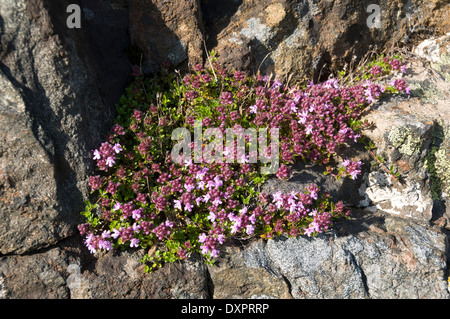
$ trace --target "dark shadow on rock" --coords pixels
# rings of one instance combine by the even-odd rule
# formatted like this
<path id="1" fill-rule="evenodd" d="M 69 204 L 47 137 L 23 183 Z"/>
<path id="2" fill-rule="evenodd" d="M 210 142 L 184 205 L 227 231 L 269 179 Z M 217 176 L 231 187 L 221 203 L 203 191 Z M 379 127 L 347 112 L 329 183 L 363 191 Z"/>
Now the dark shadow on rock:
<path id="1" fill-rule="evenodd" d="M 47 172 L 56 186 L 56 197 L 30 204 L 28 209 L 38 212 L 43 211 L 42 218 L 49 212 L 56 211 L 56 216 L 47 221 L 51 224 L 50 229 L 42 228 L 50 233 L 49 243 L 33 244 L 37 250 L 43 245 L 51 245 L 53 240 L 60 240 L 76 232 L 76 225 L 82 221 L 80 213 L 84 207 L 83 198 L 83 184 L 93 167 L 90 153 L 104 138 L 113 120 L 113 108 L 126 86 L 129 74 L 129 63 L 124 53 L 128 20 L 117 20 L 102 26 L 90 26 L 82 19 L 82 29 L 69 29 L 66 24 L 68 1 L 26 0 L 26 17 L 39 28 L 40 33 L 30 36 L 29 42 L 43 44 L 32 48 L 19 37 L 5 36 L 1 38 L 0 69 L 22 97 L 26 109 L 20 116 L 24 126 L 28 126 L 34 137 L 47 156 L 46 162 L 53 166 L 53 172 Z M 38 60 L 39 48 L 50 52 L 49 61 Z M 52 188 L 47 192 L 44 186 L 35 192 L 44 197 L 55 192 Z M 102 21 L 118 17 L 102 12 L 99 16 Z M 1 18 L 0 25 L 2 33 L 14 30 L 4 30 L 5 22 Z M 14 55 L 20 45 L 21 56 Z M 104 2 L 94 0 L 93 4 L 99 4 Z M 27 31 L 14 26 L 22 33 Z M 53 88 L 49 83 L 58 83 Z M 34 179 L 39 178 L 34 171 Z M 70 3 L 80 4 L 79 0 Z M 116 43 L 119 38 L 124 42 Z M 59 87 L 60 80 L 64 84 Z"/>
<path id="2" fill-rule="evenodd" d="M 338 219 L 333 222 L 333 230 L 336 232 L 337 236 L 356 236 L 359 234 L 369 230 L 370 228 L 374 226 L 383 230 L 385 230 L 384 224 L 385 222 L 385 215 L 380 212 L 370 213 L 366 211 L 357 209 L 352 209 L 351 212 L 350 219 Z"/>
<path id="3" fill-rule="evenodd" d="M 203 21 L 205 29 L 206 39 L 207 48 L 212 48 L 217 46 L 218 42 L 217 35 L 224 29 L 229 25 L 230 21 L 234 14 L 238 11 L 239 7 L 243 2 L 243 0 L 230 0 L 226 1 L 220 0 L 203 0 L 201 3 Z"/>
<path id="4" fill-rule="evenodd" d="M 250 40 L 250 45 L 251 49 L 250 53 L 251 59 L 251 72 L 254 74 L 271 75 L 274 71 L 274 62 L 270 55 L 272 52 L 271 48 L 269 48 L 259 40 L 255 38 Z"/>
<path id="5" fill-rule="evenodd" d="M 129 15 L 129 28 L 131 43 L 132 46 L 139 49 L 142 53 L 142 70 L 144 74 L 153 74 L 159 72 L 166 65 L 174 67 L 183 72 L 187 72 L 195 63 L 190 60 L 190 51 L 189 47 L 193 45 L 192 42 L 201 40 L 191 38 L 185 41 L 172 31 L 168 25 L 168 21 L 154 1 L 148 1 L 130 0 L 128 5 Z M 196 18 L 200 32 L 202 32 L 202 20 L 201 15 L 199 12 L 197 16 L 191 16 L 187 15 L 185 19 L 192 19 Z M 172 8 L 167 12 L 165 12 L 166 15 L 175 14 L 181 8 Z M 202 55 L 203 60 L 203 52 L 196 52 L 196 54 Z M 189 30 L 194 34 L 197 30 Z M 192 43 L 185 43 L 189 41 Z"/>
<path id="6" fill-rule="evenodd" d="M 95 60 L 94 65 L 98 79 L 98 88 L 107 105 L 114 106 L 117 102 L 124 91 L 131 69 L 131 64 L 125 52 L 126 48 L 130 45 L 130 38 L 128 28 L 129 23 L 128 10 L 126 5 L 112 8 L 108 5 L 110 1 L 107 2 L 99 0 L 81 0 L 81 4 L 84 12 L 93 12 L 94 16 L 88 19 L 84 13 L 85 17 L 83 23 L 83 27 L 86 31 L 89 45 L 92 49 Z"/>
<path id="7" fill-rule="evenodd" d="M 36 139 L 46 153 L 50 162 L 54 168 L 54 176 L 57 188 L 57 196 L 56 200 L 58 204 L 55 208 L 58 211 L 61 221 L 70 225 L 75 225 L 81 221 L 81 216 L 74 213 L 81 211 L 83 207 L 83 198 L 81 192 L 76 185 L 77 181 L 77 177 L 74 170 L 63 155 L 66 149 L 67 142 L 71 139 L 58 125 L 62 119 L 57 116 L 51 108 L 49 99 L 46 97 L 45 90 L 40 83 L 38 78 L 36 70 L 32 70 L 34 90 L 18 82 L 6 65 L 0 62 L 0 68 L 7 77 L 10 82 L 23 93 L 22 97 L 25 103 L 26 110 L 25 111 L 31 122 L 31 129 Z"/>

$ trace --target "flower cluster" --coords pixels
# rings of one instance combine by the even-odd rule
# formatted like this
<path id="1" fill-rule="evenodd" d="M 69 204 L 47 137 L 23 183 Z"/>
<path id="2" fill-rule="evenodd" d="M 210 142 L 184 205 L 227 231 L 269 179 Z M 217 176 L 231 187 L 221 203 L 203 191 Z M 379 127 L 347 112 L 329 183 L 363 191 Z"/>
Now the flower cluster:
<path id="1" fill-rule="evenodd" d="M 343 161 L 342 166 L 346 168 L 346 171 L 348 175 L 349 174 L 354 181 L 361 172 L 361 170 L 362 162 L 360 161 L 351 162 L 349 159 L 347 159 Z"/>
<path id="2" fill-rule="evenodd" d="M 142 260 L 151 269 L 164 263 L 187 258 L 191 253 L 199 252 L 211 263 L 220 253 L 220 248 L 229 237 L 245 239 L 255 236 L 270 238 L 283 234 L 290 236 L 306 235 L 312 236 L 330 229 L 333 219 L 348 216 L 348 211 L 341 202 L 335 203 L 315 185 L 310 185 L 302 192 L 268 194 L 260 190 L 269 176 L 261 174 L 262 160 L 255 163 L 248 161 L 253 153 L 231 162 L 207 162 L 203 159 L 184 158 L 183 165 L 171 158 L 171 152 L 175 144 L 171 137 L 174 129 L 184 127 L 194 134 L 196 120 L 200 120 L 205 129 L 215 127 L 224 132 L 228 128 L 279 128 L 279 156 L 280 166 L 273 178 L 289 179 L 291 163 L 300 160 L 323 165 L 327 173 L 355 179 L 361 174 L 362 162 L 346 160 L 337 168 L 338 148 L 358 141 L 363 123 L 359 120 L 365 108 L 386 93 L 405 91 L 407 87 L 400 79 L 389 86 L 369 82 L 344 85 L 336 78 L 317 84 L 311 83 L 304 87 L 287 87 L 281 81 L 265 76 L 246 77 L 241 71 L 231 73 L 215 63 L 213 69 L 205 69 L 200 65 L 182 79 L 170 74 L 163 78 L 145 79 L 136 68 L 134 82 L 121 99 L 117 109 L 119 118 L 106 142 L 92 153 L 100 174 L 88 178 L 90 190 L 98 196 L 98 201 L 93 205 L 88 201 L 84 212 L 87 222 L 79 226 L 80 233 L 85 237 L 85 244 L 92 253 L 123 247 L 151 248 Z M 267 147 L 266 154 L 256 154 L 259 158 L 272 154 L 271 148 Z M 237 155 L 235 149 L 226 148 L 224 153 Z M 372 75 L 387 71 L 373 68 Z M 389 70 L 402 68 L 394 62 Z M 202 141 L 202 151 L 206 150 L 206 141 Z M 247 138 L 246 147 L 253 143 Z"/>
<path id="3" fill-rule="evenodd" d="M 105 143 L 102 143 L 99 149 L 94 150 L 93 155 L 93 159 L 97 161 L 97 166 L 102 170 L 106 170 L 107 168 L 108 167 L 112 167 L 115 163 L 116 158 L 116 154 L 120 153 L 123 149 L 119 143 L 116 143 L 113 145 L 107 142 L 103 142 Z"/>

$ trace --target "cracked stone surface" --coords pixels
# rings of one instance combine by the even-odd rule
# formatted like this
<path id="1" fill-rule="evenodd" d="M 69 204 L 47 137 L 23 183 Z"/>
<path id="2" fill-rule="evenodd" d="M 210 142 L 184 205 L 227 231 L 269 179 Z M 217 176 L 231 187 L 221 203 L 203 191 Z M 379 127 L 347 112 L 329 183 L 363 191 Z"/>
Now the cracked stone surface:
<path id="1" fill-rule="evenodd" d="M 258 239 L 240 252 L 235 252 L 220 260 L 218 268 L 210 268 L 211 278 L 214 284 L 214 296 L 229 297 L 234 295 L 230 292 L 249 287 L 250 294 L 254 293 L 254 289 L 260 282 L 278 282 L 278 291 L 268 289 L 259 293 L 277 298 L 286 298 L 288 288 L 290 297 L 302 299 L 331 298 L 346 299 L 371 298 L 375 299 L 394 298 L 413 298 L 440 299 L 449 297 L 446 280 L 447 244 L 447 236 L 438 229 L 427 227 L 384 214 L 361 213 L 351 221 L 338 221 L 335 226 L 335 231 L 312 238 L 301 236 L 297 238 L 280 238 L 264 242 Z M 252 275 L 259 272 L 263 277 Z M 241 296 L 248 296 L 246 291 Z"/>
<path id="2" fill-rule="evenodd" d="M 1 38 L 0 47 L 0 217 L 0 254 L 24 254 L 51 246 L 72 235 L 81 219 L 79 213 L 84 206 L 83 201 L 88 195 L 86 182 L 92 168 L 91 151 L 103 138 L 112 122 L 111 103 L 117 93 L 124 88 L 128 70 L 127 63 L 123 62 L 123 57 L 113 57 L 121 49 L 116 46 L 109 47 L 107 40 L 92 44 L 90 36 L 100 36 L 90 33 L 88 24 L 83 31 L 68 29 L 64 18 L 68 3 L 64 1 L 15 1 L 5 0 L 0 3 Z M 103 73 L 103 65 L 97 62 L 106 51 L 110 54 L 103 62 L 114 63 L 119 74 Z M 96 32 L 101 34 L 102 28 L 97 28 Z M 98 47 L 101 42 L 104 46 Z"/>

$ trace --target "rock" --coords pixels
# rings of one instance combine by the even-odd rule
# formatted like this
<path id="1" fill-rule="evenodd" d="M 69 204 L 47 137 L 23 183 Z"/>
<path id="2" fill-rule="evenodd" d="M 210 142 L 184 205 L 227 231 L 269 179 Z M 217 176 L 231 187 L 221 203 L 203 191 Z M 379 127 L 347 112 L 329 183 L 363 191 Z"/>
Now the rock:
<path id="1" fill-rule="evenodd" d="M 210 297 L 208 283 L 207 266 L 194 257 L 185 262 L 167 265 L 151 274 L 144 272 L 144 266 L 139 259 L 143 256 L 143 251 L 115 252 L 104 253 L 94 257 L 81 245 L 79 236 L 75 236 L 59 243 L 56 247 L 24 256 L 11 255 L 0 258 L 0 298 L 11 299 L 105 299 L 202 299 Z"/>
<path id="2" fill-rule="evenodd" d="M 213 293 L 212 298 L 217 299 L 228 299 L 239 298 L 252 299 L 275 298 L 288 299 L 292 298 L 289 291 L 289 286 L 278 269 L 269 258 L 264 242 L 258 241 L 242 249 L 235 247 L 227 247 L 222 253 L 222 258 L 212 266 L 208 267 Z"/>
<path id="3" fill-rule="evenodd" d="M 363 133 L 373 141 L 376 147 L 375 154 L 385 159 L 385 167 L 393 166 L 402 176 L 399 182 L 393 182 L 383 169 L 375 170 L 366 173 L 365 180 L 358 191 L 366 198 L 361 201 L 360 206 L 375 205 L 377 209 L 397 215 L 415 218 L 426 223 L 444 217 L 448 222 L 448 188 L 450 177 L 446 175 L 450 154 L 448 138 L 450 115 L 446 98 L 450 93 L 450 85 L 446 75 L 448 71 L 446 57 L 449 49 L 447 36 L 434 40 L 427 40 L 419 44 L 414 52 L 422 57 L 422 60 L 411 59 L 407 66 L 407 71 L 404 77 L 411 88 L 411 96 L 399 96 L 383 100 L 371 106 L 371 110 L 364 118 L 375 125 Z M 428 59 L 429 63 L 425 62 L 424 58 Z"/>
<path id="4" fill-rule="evenodd" d="M 432 217 L 433 201 L 431 195 L 430 189 L 426 184 L 418 182 L 407 182 L 402 185 L 393 181 L 387 173 L 380 171 L 376 171 L 365 175 L 366 181 L 359 190 L 360 194 L 366 195 L 366 198 L 360 202 L 361 207 L 373 205 L 378 209 L 388 213 L 406 218 L 414 218 L 423 222 L 427 222 L 431 221 Z"/>
<path id="5" fill-rule="evenodd" d="M 435 1 L 431 3 L 423 1 L 379 1 L 380 27 L 374 27 L 368 23 L 374 11 L 367 10 L 370 3 L 350 0 L 336 2 L 330 1 L 280 1 L 266 0 L 262 1 L 242 0 L 222 4 L 218 1 L 209 1 L 204 4 L 203 14 L 208 41 L 208 48 L 213 49 L 220 54 L 219 60 L 230 69 L 236 69 L 248 66 L 251 72 L 273 73 L 281 79 L 304 82 L 314 77 L 315 81 L 327 78 L 330 73 L 340 70 L 343 66 L 357 63 L 371 47 L 385 48 L 399 42 L 406 43 L 422 33 L 433 32 L 443 34 L 448 31 L 448 14 L 449 4 L 445 1 Z"/>
<path id="6" fill-rule="evenodd" d="M 70 293 L 67 282 L 73 271 L 67 266 L 72 265 L 74 270 L 80 263 L 80 258 L 73 253 L 59 247 L 57 248 L 52 248 L 46 251 L 24 256 L 9 256 L 0 258 L 0 299 L 66 299 L 70 298 Z"/>
<path id="7" fill-rule="evenodd" d="M 414 63 L 412 68 L 413 72 L 407 77 L 412 89 L 411 93 L 420 104 L 421 108 L 417 108 L 416 112 L 419 116 L 434 121 L 434 127 L 431 144 L 425 163 L 430 179 L 432 195 L 434 202 L 434 207 L 433 220 L 443 219 L 443 224 L 449 229 L 450 213 L 450 120 L 450 112 L 447 99 L 450 93 L 450 32 L 445 35 L 437 38 L 431 38 L 419 43 L 413 51 L 421 60 Z"/>
<path id="8" fill-rule="evenodd" d="M 98 84 L 101 79 L 103 89 L 123 88 L 127 79 L 128 71 L 111 81 L 104 78 L 111 74 L 103 72 L 105 65 L 99 66 L 93 54 L 105 53 L 105 48 L 98 45 L 95 53 L 87 30 L 67 28 L 66 22 L 68 2 L 32 1 L 8 1 L 0 3 L 1 32 L 0 53 L 0 90 L 2 98 L 0 102 L 0 217 L 3 221 L 0 225 L 0 254 L 21 254 L 52 245 L 74 233 L 76 226 L 81 220 L 79 212 L 83 209 L 83 200 L 88 196 L 87 179 L 92 169 L 91 152 L 103 139 L 106 131 L 112 122 L 110 92 L 101 91 Z M 123 56 L 108 60 L 123 65 Z M 116 48 L 111 50 L 111 54 L 118 53 Z"/>
<path id="9" fill-rule="evenodd" d="M 433 204 L 426 167 L 424 163 L 431 141 L 433 122 L 419 120 L 412 109 L 408 112 L 403 112 L 399 103 L 395 102 L 374 106 L 372 111 L 365 118 L 376 126 L 363 132 L 376 146 L 375 155 L 385 158 L 384 168 L 388 168 L 393 164 L 402 177 L 399 181 L 393 180 L 391 176 L 381 168 L 366 173 L 365 178 L 366 182 L 359 188 L 359 193 L 367 197 L 359 204 L 363 206 L 374 205 L 380 210 L 405 217 L 412 217 L 427 222 L 431 220 Z"/>
<path id="10" fill-rule="evenodd" d="M 144 266 L 139 260 L 143 254 L 143 251 L 127 252 L 120 253 L 110 252 L 98 258 L 94 263 L 93 270 L 87 270 L 80 272 L 79 281 L 70 287 L 71 298 L 76 299 L 170 299 L 174 298 L 179 299 L 203 299 L 209 297 L 207 281 L 206 266 L 193 259 L 182 263 L 170 264 L 150 274 L 144 272 Z"/>
<path id="11" fill-rule="evenodd" d="M 201 15 L 200 0 L 179 0 L 169 3 L 159 1 L 129 0 L 129 10 L 130 32 L 132 43 L 143 51 L 143 71 L 146 73 L 159 71 L 164 63 L 170 62 L 175 67 L 187 61 L 191 67 L 195 65 L 203 62 L 203 26 Z"/>
<path id="12" fill-rule="evenodd" d="M 313 299 L 322 298 L 354 299 L 365 298 L 376 299 L 397 298 L 401 299 L 434 298 L 442 299 L 449 297 L 446 280 L 447 236 L 439 230 L 427 227 L 381 213 L 376 214 L 358 213 L 354 212 L 352 221 L 337 221 L 334 231 L 311 238 L 301 236 L 294 238 L 278 238 L 266 241 L 257 240 L 241 250 L 226 250 L 231 254 L 219 259 L 218 266 L 209 267 L 214 287 L 214 296 L 246 298 L 260 294 L 273 298 L 284 298 L 288 297 Z M 272 283 L 279 283 L 278 289 L 274 289 Z"/>
<path id="13" fill-rule="evenodd" d="M 123 93 L 124 88 L 128 81 L 128 77 L 131 70 L 131 64 L 126 53 L 131 44 L 129 32 L 129 17 L 127 1 L 121 0 L 100 1 L 82 0 L 81 5 L 86 18 L 82 27 L 86 31 L 89 42 L 89 48 L 92 52 L 91 57 L 93 66 L 98 78 L 97 85 L 103 100 L 108 106 L 114 106 L 117 102 Z"/>
<path id="14" fill-rule="evenodd" d="M 289 1 L 275 1 L 267 0 L 256 3 L 252 1 L 233 1 L 230 5 L 216 1 L 208 1 L 204 6 L 204 12 L 205 28 L 208 34 L 208 48 L 214 49 L 219 55 L 219 62 L 231 70 L 244 68 L 256 73 L 259 69 L 263 73 L 269 73 L 274 70 L 273 53 L 281 40 L 294 30 L 298 22 L 294 10 Z"/>
<path id="15" fill-rule="evenodd" d="M 415 47 L 414 52 L 418 56 L 431 62 L 436 66 L 440 64 L 442 65 L 446 58 L 447 59 L 448 53 L 450 50 L 450 33 L 448 33 L 441 37 L 428 39 L 421 42 Z M 436 67 L 436 69 L 440 69 Z"/>

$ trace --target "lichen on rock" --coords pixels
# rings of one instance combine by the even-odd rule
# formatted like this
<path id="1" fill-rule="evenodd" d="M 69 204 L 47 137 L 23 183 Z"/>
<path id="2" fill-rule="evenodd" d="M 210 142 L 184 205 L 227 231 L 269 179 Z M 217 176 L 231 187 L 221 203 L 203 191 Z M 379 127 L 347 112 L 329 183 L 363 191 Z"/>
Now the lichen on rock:
<path id="1" fill-rule="evenodd" d="M 400 153 L 405 154 L 411 156 L 420 149 L 420 138 L 414 134 L 411 128 L 398 126 L 392 129 L 389 133 L 388 137 L 390 141 L 393 145 L 399 149 Z"/>
<path id="2" fill-rule="evenodd" d="M 442 182 L 443 189 L 446 193 L 450 194 L 450 141 L 449 137 L 450 133 L 450 128 L 448 126 L 444 132 L 444 138 L 442 143 L 439 148 L 435 154 L 435 164 L 436 172 L 440 178 Z"/>

